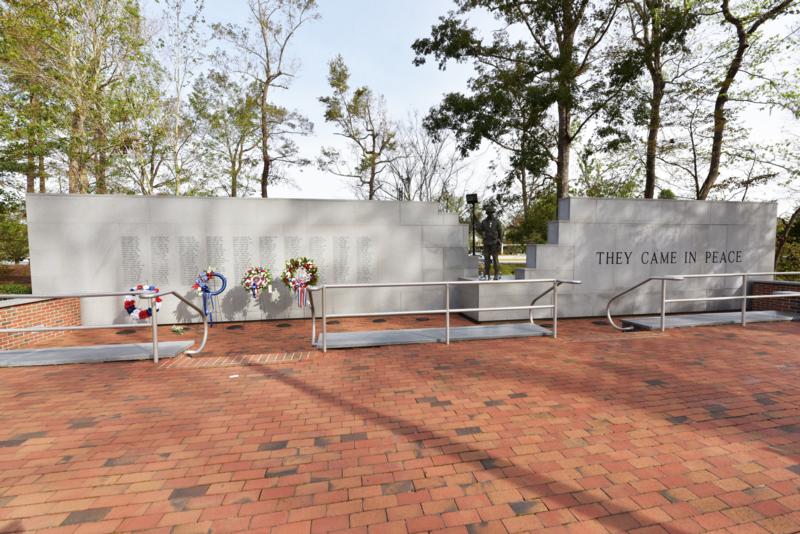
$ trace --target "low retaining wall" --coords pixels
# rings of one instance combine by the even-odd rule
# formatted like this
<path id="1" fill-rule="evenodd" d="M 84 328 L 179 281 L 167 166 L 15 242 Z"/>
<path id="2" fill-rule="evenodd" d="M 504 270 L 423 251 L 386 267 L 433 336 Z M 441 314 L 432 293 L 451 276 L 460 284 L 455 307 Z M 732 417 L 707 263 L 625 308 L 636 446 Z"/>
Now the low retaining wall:
<path id="1" fill-rule="evenodd" d="M 81 324 L 80 313 L 80 299 L 75 298 L 67 299 L 36 299 L 23 297 L 19 299 L 0 301 L 0 328 L 21 328 L 41 326 L 76 326 Z M 60 337 L 64 335 L 64 331 L 50 331 L 46 332 L 0 333 L 0 350 L 16 349 L 30 344 Z"/>
<path id="2" fill-rule="evenodd" d="M 786 312 L 800 313 L 800 297 L 783 297 L 785 298 L 765 299 L 752 299 L 751 304 L 751 310 L 774 310 Z M 788 281 L 776 281 L 755 281 L 750 284 L 749 293 L 753 295 L 764 295 L 771 294 L 777 291 L 793 291 L 800 292 L 800 282 Z"/>

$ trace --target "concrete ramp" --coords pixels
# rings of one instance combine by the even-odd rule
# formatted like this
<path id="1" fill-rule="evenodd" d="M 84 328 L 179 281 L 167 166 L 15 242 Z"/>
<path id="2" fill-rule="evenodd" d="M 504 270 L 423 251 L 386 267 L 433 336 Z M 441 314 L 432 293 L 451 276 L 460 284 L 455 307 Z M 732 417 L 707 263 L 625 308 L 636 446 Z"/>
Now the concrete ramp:
<path id="1" fill-rule="evenodd" d="M 666 329 L 702 326 L 710 326 L 736 324 L 741 324 L 741 311 L 728 312 L 702 313 L 675 315 L 667 315 L 665 322 Z M 791 313 L 770 310 L 746 312 L 746 323 L 793 321 L 800 320 L 800 316 Z M 631 326 L 638 329 L 647 330 L 660 330 L 660 316 L 645 316 L 641 317 L 622 318 L 622 326 Z"/>
<path id="2" fill-rule="evenodd" d="M 14 367 L 90 363 L 128 361 L 152 359 L 152 343 L 140 343 L 71 347 L 60 347 L 4 351 L 0 351 L 0 367 Z M 191 340 L 185 341 L 159 342 L 159 358 L 169 358 L 181 353 L 189 348 L 195 343 Z"/>
<path id="3" fill-rule="evenodd" d="M 332 349 L 366 347 L 407 344 L 430 343 L 445 343 L 445 328 L 428 328 L 426 329 L 407 329 L 349 332 L 328 333 L 327 348 Z M 459 341 L 509 338 L 550 336 L 553 332 L 542 327 L 528 323 L 515 323 L 516 324 L 470 326 L 462 327 L 454 327 L 450 329 L 450 342 Z M 321 334 L 314 345 L 322 347 Z"/>

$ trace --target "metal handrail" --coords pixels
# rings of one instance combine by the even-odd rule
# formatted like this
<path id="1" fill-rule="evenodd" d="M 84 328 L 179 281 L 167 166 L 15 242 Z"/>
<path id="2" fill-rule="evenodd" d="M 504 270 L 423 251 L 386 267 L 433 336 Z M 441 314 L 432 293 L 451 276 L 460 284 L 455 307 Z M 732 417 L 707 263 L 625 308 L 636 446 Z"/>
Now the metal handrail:
<path id="1" fill-rule="evenodd" d="M 72 298 L 86 298 L 124 296 L 138 296 L 142 298 L 149 299 L 166 296 L 173 296 L 199 313 L 203 323 L 203 336 L 199 348 L 192 350 L 186 350 L 185 354 L 190 356 L 200 353 L 205 347 L 208 336 L 208 324 L 207 317 L 200 308 L 175 291 L 170 290 L 155 292 L 148 292 L 144 290 L 135 290 L 131 291 L 42 295 L 0 294 L 0 300 L 7 299 L 49 299 Z M 156 308 L 151 306 L 152 312 L 150 323 L 124 325 L 120 324 L 43 327 L 9 328 L 0 328 L 0 333 L 41 332 L 52 331 L 65 331 L 122 328 L 144 328 L 150 326 L 152 330 L 152 341 L 153 345 L 152 354 L 154 363 L 158 363 L 159 357 L 158 351 L 157 312 Z"/>
<path id="2" fill-rule="evenodd" d="M 614 321 L 611 314 L 611 306 L 614 301 L 647 283 L 653 280 L 662 280 L 661 295 L 660 329 L 665 332 L 666 322 L 666 305 L 673 303 L 704 302 L 737 300 L 741 300 L 741 326 L 746 326 L 747 322 L 746 317 L 747 301 L 768 298 L 786 298 L 800 296 L 800 292 L 780 292 L 780 294 L 760 295 L 748 295 L 748 281 L 749 277 L 785 275 L 794 276 L 800 275 L 800 271 L 791 271 L 785 272 L 773 271 L 771 272 L 750 272 L 693 274 L 657 277 L 649 278 L 611 298 L 607 304 L 606 313 L 608 321 L 616 330 L 629 331 L 635 327 L 620 327 Z M 666 299 L 666 281 L 682 281 L 686 279 L 713 278 L 732 278 L 737 277 L 742 278 L 742 294 L 730 296 Z"/>
<path id="3" fill-rule="evenodd" d="M 617 325 L 612 318 L 611 309 L 611 305 L 617 300 L 644 285 L 652 281 L 658 280 L 662 280 L 662 295 L 666 292 L 666 281 L 679 281 L 683 279 L 681 276 L 663 276 L 659 277 L 650 277 L 611 298 L 607 303 L 606 312 L 607 319 L 611 325 L 611 326 L 620 331 L 628 331 L 633 330 L 633 327 L 625 327 Z M 662 313 L 664 312 L 664 308 L 662 305 Z"/>
<path id="4" fill-rule="evenodd" d="M 534 306 L 536 302 L 551 292 L 554 291 L 555 287 L 551 287 L 536 297 L 531 301 L 530 306 Z M 581 281 L 572 281 L 558 280 L 556 286 L 556 287 L 562 285 L 563 283 L 574 284 L 581 284 Z M 535 325 L 534 316 L 534 311 L 532 308 L 529 313 L 529 320 L 532 325 Z"/>
<path id="5" fill-rule="evenodd" d="M 334 284 L 309 287 L 309 293 L 312 310 L 312 345 L 316 345 L 316 312 L 314 305 L 313 293 L 319 291 L 321 296 L 320 301 L 320 306 L 322 310 L 322 344 L 323 352 L 327 352 L 327 320 L 331 318 L 358 317 L 365 317 L 391 315 L 445 314 L 445 343 L 450 345 L 450 313 L 490 311 L 532 310 L 537 309 L 553 309 L 553 320 L 552 337 L 557 338 L 558 307 L 557 288 L 563 283 L 580 284 L 580 281 L 551 279 L 518 279 L 514 280 L 472 280 L 429 282 L 367 283 L 359 284 Z M 384 288 L 409 287 L 435 287 L 445 287 L 445 307 L 441 309 L 389 311 L 385 312 L 372 312 L 333 314 L 327 314 L 325 292 L 334 289 Z M 450 286 L 493 284 L 530 284 L 532 283 L 549 283 L 553 285 L 548 291 L 554 291 L 553 304 L 547 305 L 511 306 L 500 307 L 450 308 Z"/>
<path id="6" fill-rule="evenodd" d="M 760 276 L 774 276 L 781 275 L 796 276 L 800 275 L 800 271 L 789 271 L 785 272 L 775 271 L 770 272 L 748 272 L 726 273 L 693 274 L 681 275 L 684 278 L 704 278 L 727 277 L 740 277 L 746 275 L 749 277 Z"/>

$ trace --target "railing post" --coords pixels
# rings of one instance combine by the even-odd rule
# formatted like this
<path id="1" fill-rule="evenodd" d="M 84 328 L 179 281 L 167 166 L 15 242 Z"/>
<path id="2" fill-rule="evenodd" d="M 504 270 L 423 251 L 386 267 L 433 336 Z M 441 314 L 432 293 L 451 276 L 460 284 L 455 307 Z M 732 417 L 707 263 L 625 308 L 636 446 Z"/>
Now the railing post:
<path id="1" fill-rule="evenodd" d="M 203 337 L 197 349 L 191 350 L 186 350 L 184 353 L 189 356 L 199 354 L 204 348 L 207 342 L 208 336 L 208 319 L 204 312 L 192 302 L 188 300 L 175 291 L 170 291 L 169 294 L 173 296 L 190 308 L 195 310 L 201 318 L 203 326 Z"/>
<path id="2" fill-rule="evenodd" d="M 667 280 L 662 278 L 661 283 L 661 301 L 660 324 L 661 332 L 665 332 L 666 321 L 666 288 Z"/>
<path id="3" fill-rule="evenodd" d="M 450 284 L 445 282 L 445 296 L 446 322 L 445 326 L 446 336 L 446 344 L 449 345 L 450 343 Z"/>
<path id="4" fill-rule="evenodd" d="M 553 285 L 553 339 L 557 338 L 558 320 L 558 280 L 554 280 Z"/>
<path id="5" fill-rule="evenodd" d="M 326 300 L 325 296 L 326 290 L 326 286 L 324 285 L 322 286 L 321 295 L 322 321 L 322 335 L 323 353 L 327 353 L 327 323 Z"/>
<path id="6" fill-rule="evenodd" d="M 313 297 L 313 291 L 309 291 L 309 297 L 311 305 L 312 323 L 312 344 L 311 342 L 312 347 L 315 346 L 316 340 L 316 315 Z"/>
<path id="7" fill-rule="evenodd" d="M 159 361 L 158 344 L 158 334 L 157 327 L 158 329 L 157 312 L 157 304 L 156 299 L 149 299 L 150 303 L 151 313 L 152 339 L 153 345 L 152 354 L 153 356 L 153 360 L 156 365 Z"/>
<path id="8" fill-rule="evenodd" d="M 741 325 L 746 327 L 746 321 L 747 297 L 748 293 L 747 286 L 748 280 L 748 276 L 745 272 L 742 276 L 742 292 L 741 315 Z"/>

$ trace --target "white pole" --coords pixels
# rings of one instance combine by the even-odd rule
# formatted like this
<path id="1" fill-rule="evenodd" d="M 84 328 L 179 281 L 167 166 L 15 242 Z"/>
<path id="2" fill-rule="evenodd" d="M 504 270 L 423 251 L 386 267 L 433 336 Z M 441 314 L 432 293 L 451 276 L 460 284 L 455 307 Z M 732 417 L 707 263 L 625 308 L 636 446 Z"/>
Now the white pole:
<path id="1" fill-rule="evenodd" d="M 323 353 L 327 353 L 327 321 L 326 302 L 325 295 L 326 291 L 326 287 L 323 285 L 321 292 L 322 323 L 323 352 Z"/>
<path id="2" fill-rule="evenodd" d="M 747 298 L 748 292 L 747 288 L 748 280 L 748 276 L 746 273 L 742 275 L 742 292 L 741 315 L 741 325 L 746 327 L 746 320 Z"/>
<path id="3" fill-rule="evenodd" d="M 152 350 L 154 363 L 158 363 L 159 359 L 158 346 L 158 332 L 157 311 L 155 299 L 150 299 L 152 313 L 151 317 L 152 333 L 153 348 Z"/>
<path id="4" fill-rule="evenodd" d="M 661 297 L 661 314 L 660 321 L 661 331 L 663 332 L 665 331 L 666 299 L 666 286 L 667 280 L 662 278 Z"/>
<path id="5" fill-rule="evenodd" d="M 449 345 L 450 343 L 450 285 L 446 283 L 445 286 L 445 295 L 446 323 L 445 327 L 446 333 L 446 344 Z"/>
<path id="6" fill-rule="evenodd" d="M 554 279 L 553 286 L 553 339 L 557 338 L 558 322 L 558 281 Z"/>

